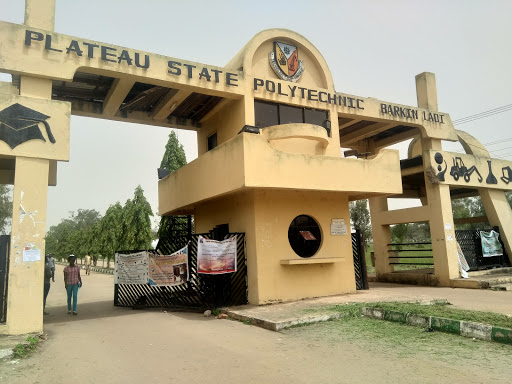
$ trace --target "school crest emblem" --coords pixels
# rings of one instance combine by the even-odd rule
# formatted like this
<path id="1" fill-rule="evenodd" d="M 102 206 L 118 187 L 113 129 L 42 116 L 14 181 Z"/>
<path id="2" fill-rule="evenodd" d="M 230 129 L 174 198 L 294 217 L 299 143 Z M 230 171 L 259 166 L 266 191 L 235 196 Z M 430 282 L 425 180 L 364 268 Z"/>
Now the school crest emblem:
<path id="1" fill-rule="evenodd" d="M 304 71 L 303 61 L 299 59 L 297 46 L 277 41 L 274 41 L 274 47 L 273 51 L 269 53 L 269 58 L 270 64 L 275 73 L 282 79 L 288 81 L 295 82 L 300 78 Z"/>

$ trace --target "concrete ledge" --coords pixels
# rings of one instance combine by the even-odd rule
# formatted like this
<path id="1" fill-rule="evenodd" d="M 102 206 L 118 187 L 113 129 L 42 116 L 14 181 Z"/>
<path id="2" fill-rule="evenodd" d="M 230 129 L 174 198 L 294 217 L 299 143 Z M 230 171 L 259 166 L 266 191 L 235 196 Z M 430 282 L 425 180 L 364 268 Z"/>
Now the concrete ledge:
<path id="1" fill-rule="evenodd" d="M 408 313 L 406 323 L 409 325 L 422 327 L 426 328 L 430 328 L 430 317 L 428 316 L 416 315 L 417 314 Z"/>
<path id="2" fill-rule="evenodd" d="M 426 328 L 431 328 L 438 331 L 486 341 L 492 341 L 512 345 L 512 329 L 498 327 L 494 327 L 490 325 L 471 322 L 431 316 L 427 316 L 397 311 L 385 310 L 381 308 L 371 307 L 362 307 L 361 314 L 368 317 L 380 320 L 384 320 Z M 246 322 L 259 327 L 273 331 L 279 331 L 296 326 L 306 325 L 321 322 L 342 318 L 343 313 L 333 313 L 321 315 L 304 317 L 300 317 L 276 321 L 263 318 L 259 318 L 234 310 L 224 308 L 219 311 L 226 314 L 232 319 Z"/>
<path id="3" fill-rule="evenodd" d="M 404 313 L 396 311 L 389 311 L 378 308 L 364 307 L 361 314 L 371 318 L 396 322 L 405 323 L 411 325 L 429 328 L 442 332 L 454 334 L 486 341 L 492 341 L 512 345 L 512 329 L 498 327 L 494 327 L 490 325 L 471 322 L 438 317 L 418 315 L 410 313 Z"/>
<path id="4" fill-rule="evenodd" d="M 465 337 L 474 338 L 482 340 L 491 341 L 491 336 L 492 326 L 484 324 L 475 323 L 471 322 L 461 321 L 460 324 L 460 335 Z"/>
<path id="5" fill-rule="evenodd" d="M 262 318 L 258 318 L 233 311 L 224 309 L 220 312 L 226 313 L 230 318 L 244 322 L 248 322 L 252 325 L 258 326 L 265 329 L 278 332 L 285 329 L 297 326 L 312 324 L 341 318 L 344 315 L 340 313 L 334 313 L 330 314 L 306 317 L 289 319 L 278 321 L 274 321 Z"/>

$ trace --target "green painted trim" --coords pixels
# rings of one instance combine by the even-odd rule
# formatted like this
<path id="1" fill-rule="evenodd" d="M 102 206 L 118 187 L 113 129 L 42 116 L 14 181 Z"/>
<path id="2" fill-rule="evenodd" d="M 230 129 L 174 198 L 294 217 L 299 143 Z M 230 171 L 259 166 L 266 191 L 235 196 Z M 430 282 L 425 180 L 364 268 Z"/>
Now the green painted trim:
<path id="1" fill-rule="evenodd" d="M 497 327 L 492 327 L 491 338 L 492 341 L 507 344 L 511 344 L 512 346 L 512 329 L 509 329 Z"/>
<path id="2" fill-rule="evenodd" d="M 444 332 L 448 333 L 459 334 L 460 336 L 460 320 L 455 320 L 444 318 L 435 317 L 431 317 L 431 328 L 435 330 Z"/>

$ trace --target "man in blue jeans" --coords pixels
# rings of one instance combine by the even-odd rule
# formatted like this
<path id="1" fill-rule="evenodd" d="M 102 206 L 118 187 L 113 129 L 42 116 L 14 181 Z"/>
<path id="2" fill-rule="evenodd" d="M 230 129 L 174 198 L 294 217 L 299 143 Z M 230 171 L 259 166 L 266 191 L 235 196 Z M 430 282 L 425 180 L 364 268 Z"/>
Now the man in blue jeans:
<path id="1" fill-rule="evenodd" d="M 64 268 L 64 281 L 67 292 L 67 296 L 68 314 L 77 315 L 77 298 L 78 288 L 82 286 L 82 280 L 80 274 L 80 267 L 75 264 L 76 258 L 74 254 L 70 254 L 68 257 L 69 265 Z M 73 307 L 71 310 L 71 300 L 73 297 Z"/>

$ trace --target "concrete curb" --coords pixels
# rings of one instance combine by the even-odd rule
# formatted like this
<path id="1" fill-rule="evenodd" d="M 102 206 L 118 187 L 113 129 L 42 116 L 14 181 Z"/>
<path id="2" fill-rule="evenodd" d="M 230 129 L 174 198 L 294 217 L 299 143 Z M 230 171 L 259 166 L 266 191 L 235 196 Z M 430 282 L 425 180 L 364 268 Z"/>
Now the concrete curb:
<path id="1" fill-rule="evenodd" d="M 512 345 L 512 329 L 491 326 L 491 325 L 476 323 L 467 321 L 457 320 L 432 316 L 424 316 L 411 313 L 405 313 L 394 311 L 388 311 L 380 308 L 364 307 L 362 310 L 362 315 L 376 319 L 397 322 L 420 327 L 429 328 L 442 332 L 456 334 L 464 337 L 473 338 L 486 341 L 492 341 Z"/>
<path id="2" fill-rule="evenodd" d="M 334 313 L 330 314 L 306 317 L 288 319 L 279 321 L 275 321 L 261 318 L 257 318 L 228 310 L 227 309 L 225 310 L 221 310 L 222 313 L 226 313 L 232 319 L 250 323 L 252 325 L 258 326 L 265 329 L 278 332 L 282 330 L 296 326 L 307 325 L 341 318 L 344 315 L 340 313 Z"/>
<path id="3" fill-rule="evenodd" d="M 512 345 L 512 329 L 498 327 L 494 327 L 490 325 L 433 316 L 427 316 L 411 313 L 387 310 L 375 307 L 362 307 L 361 314 L 368 317 L 380 320 L 385 320 L 434 330 L 438 331 L 486 341 L 492 341 L 500 343 Z M 227 314 L 229 318 L 249 323 L 256 326 L 269 330 L 278 332 L 291 327 L 306 325 L 342 318 L 344 314 L 338 313 L 334 313 L 315 316 L 295 318 L 277 321 L 256 317 L 230 310 L 227 308 L 222 308 L 219 312 Z"/>

